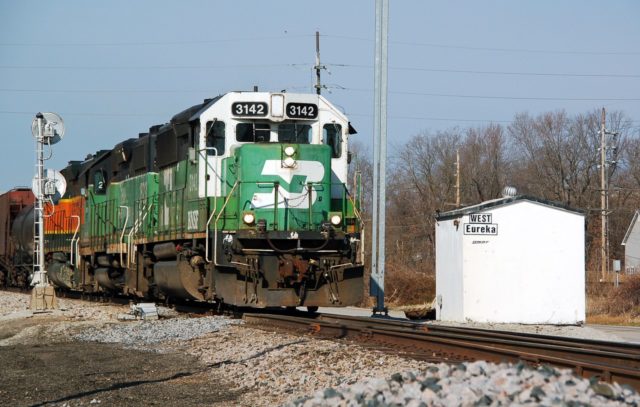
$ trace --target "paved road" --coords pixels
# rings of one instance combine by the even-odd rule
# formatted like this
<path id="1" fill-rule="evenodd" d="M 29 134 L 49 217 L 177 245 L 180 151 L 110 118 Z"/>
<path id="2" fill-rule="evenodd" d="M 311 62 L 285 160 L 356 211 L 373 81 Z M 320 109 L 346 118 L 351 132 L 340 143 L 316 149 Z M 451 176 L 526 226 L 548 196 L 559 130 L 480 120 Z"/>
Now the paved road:
<path id="1" fill-rule="evenodd" d="M 604 325 L 588 324 L 585 326 L 595 329 L 608 333 L 615 335 L 628 342 L 636 343 L 640 344 L 640 327 L 630 326 L 622 326 Z"/>

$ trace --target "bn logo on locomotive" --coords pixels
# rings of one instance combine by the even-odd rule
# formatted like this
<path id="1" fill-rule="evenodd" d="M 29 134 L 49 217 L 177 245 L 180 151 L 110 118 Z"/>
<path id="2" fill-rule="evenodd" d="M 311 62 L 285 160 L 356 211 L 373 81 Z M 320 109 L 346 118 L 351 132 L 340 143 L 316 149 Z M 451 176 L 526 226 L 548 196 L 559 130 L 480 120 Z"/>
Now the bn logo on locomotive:
<path id="1" fill-rule="evenodd" d="M 492 222 L 492 214 L 488 213 L 472 213 L 468 215 L 469 217 L 469 223 L 463 224 L 463 235 L 498 235 L 498 225 L 493 223 Z"/>

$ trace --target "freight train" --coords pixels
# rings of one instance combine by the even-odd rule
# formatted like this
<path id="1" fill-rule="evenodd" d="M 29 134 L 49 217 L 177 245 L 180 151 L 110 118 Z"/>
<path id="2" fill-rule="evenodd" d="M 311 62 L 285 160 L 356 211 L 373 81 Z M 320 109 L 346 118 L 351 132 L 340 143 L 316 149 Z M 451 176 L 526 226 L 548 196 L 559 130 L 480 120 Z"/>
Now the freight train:
<path id="1" fill-rule="evenodd" d="M 117 144 L 114 148 L 90 154 L 82 161 L 72 161 L 61 171 L 67 182 L 67 192 L 56 204 L 45 207 L 45 246 L 47 275 L 56 288 L 109 295 L 116 294 L 161 300 L 176 299 L 253 307 L 344 306 L 359 303 L 363 296 L 363 244 L 359 177 L 350 173 L 349 136 L 356 133 L 345 115 L 321 95 L 262 92 L 230 92 L 191 107 L 173 116 L 168 123 L 153 126 L 145 133 Z M 5 227 L 0 236 L 0 284 L 28 285 L 33 246 L 33 197 L 23 190 L 14 190 L 0 197 L 0 216 Z"/>

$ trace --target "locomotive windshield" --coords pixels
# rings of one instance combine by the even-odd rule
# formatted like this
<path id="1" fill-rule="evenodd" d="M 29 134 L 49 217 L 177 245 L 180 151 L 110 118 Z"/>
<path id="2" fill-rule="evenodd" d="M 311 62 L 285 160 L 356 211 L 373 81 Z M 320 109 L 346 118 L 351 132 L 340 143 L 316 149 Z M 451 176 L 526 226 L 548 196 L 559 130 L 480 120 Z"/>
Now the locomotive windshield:
<path id="1" fill-rule="evenodd" d="M 236 129 L 236 140 L 240 142 L 270 142 L 270 123 L 250 122 L 252 123 L 241 123 L 237 124 Z"/>
<path id="2" fill-rule="evenodd" d="M 307 124 L 291 123 L 280 123 L 277 128 L 277 142 L 284 143 L 311 144 L 312 129 L 311 125 Z M 236 125 L 236 140 L 240 142 L 270 142 L 271 124 L 262 122 L 252 122 L 250 123 L 240 123 Z M 222 124 L 221 133 L 221 137 L 224 138 L 224 126 Z M 224 143 L 224 139 L 222 139 L 222 143 Z"/>
<path id="3" fill-rule="evenodd" d="M 283 123 L 278 126 L 278 142 L 285 143 L 308 144 L 310 143 L 311 135 L 311 126 L 307 124 L 287 123 Z"/>

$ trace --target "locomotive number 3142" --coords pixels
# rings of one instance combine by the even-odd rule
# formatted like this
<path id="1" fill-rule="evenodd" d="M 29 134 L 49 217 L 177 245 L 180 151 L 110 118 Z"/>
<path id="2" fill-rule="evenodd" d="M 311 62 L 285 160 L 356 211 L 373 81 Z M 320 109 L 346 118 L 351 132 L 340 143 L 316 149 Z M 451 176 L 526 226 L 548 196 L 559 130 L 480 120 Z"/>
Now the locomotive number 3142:
<path id="1" fill-rule="evenodd" d="M 263 102 L 237 102 L 232 104 L 232 114 L 239 116 L 266 116 L 268 109 L 267 104 Z"/>
<path id="2" fill-rule="evenodd" d="M 314 119 L 318 116 L 318 110 L 317 105 L 313 104 L 305 103 L 287 103 L 287 116 L 291 118 Z"/>

